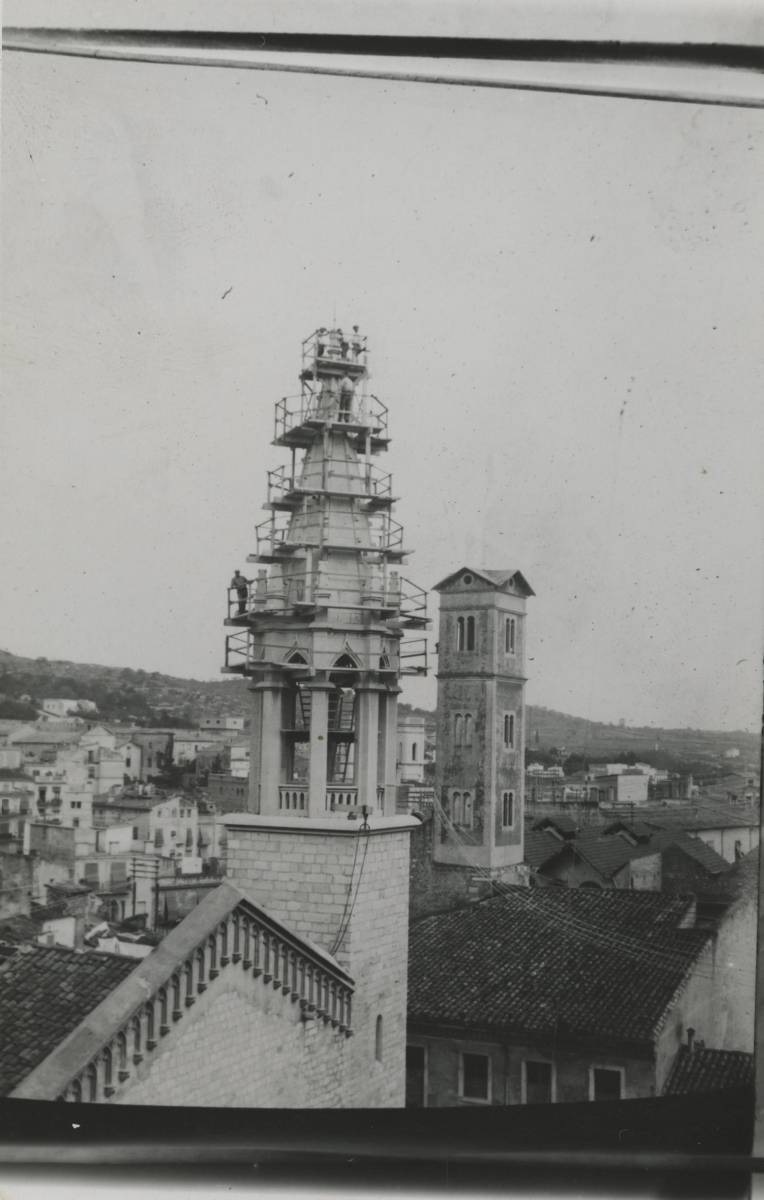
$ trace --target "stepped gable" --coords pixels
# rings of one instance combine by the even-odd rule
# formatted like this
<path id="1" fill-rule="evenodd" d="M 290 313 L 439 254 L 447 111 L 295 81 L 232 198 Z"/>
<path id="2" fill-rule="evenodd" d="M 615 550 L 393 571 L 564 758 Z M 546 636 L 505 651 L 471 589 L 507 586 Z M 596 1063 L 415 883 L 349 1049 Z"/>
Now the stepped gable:
<path id="1" fill-rule="evenodd" d="M 692 899 L 659 893 L 511 887 L 501 896 L 416 921 L 411 928 L 409 975 L 409 1021 L 411 1025 L 437 1025 L 495 1036 L 518 1032 L 564 1032 L 641 1043 L 651 1042 L 688 971 L 709 941 L 709 933 L 680 926 L 692 916 Z"/>
<path id="2" fill-rule="evenodd" d="M 753 1085 L 755 1070 L 754 1054 L 738 1051 L 728 1051 L 702 1047 L 682 1045 L 678 1052 L 668 1079 L 663 1089 L 663 1095 L 672 1095 L 710 1092 Z"/>

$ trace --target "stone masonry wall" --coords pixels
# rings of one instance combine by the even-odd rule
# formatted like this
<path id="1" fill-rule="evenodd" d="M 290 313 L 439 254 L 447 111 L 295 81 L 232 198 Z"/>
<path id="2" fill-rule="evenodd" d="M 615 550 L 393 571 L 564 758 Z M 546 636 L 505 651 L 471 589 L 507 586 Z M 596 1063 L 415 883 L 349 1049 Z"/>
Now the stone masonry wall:
<path id="1" fill-rule="evenodd" d="M 353 1037 L 348 1040 L 342 1094 L 344 1107 L 403 1107 L 405 1100 L 405 1035 L 407 986 L 409 871 L 409 828 L 385 829 L 365 834 L 359 829 L 309 831 L 296 819 L 293 829 L 256 827 L 244 828 L 232 821 L 228 834 L 228 875 L 231 880 L 289 928 L 334 955 L 340 966 L 350 974 L 355 984 L 352 1021 Z M 377 1017 L 381 1017 L 381 1057 L 377 1058 Z M 345 935 L 335 950 L 335 943 L 343 922 L 347 925 Z"/>
<path id="2" fill-rule="evenodd" d="M 349 1044 L 347 1039 L 320 1020 L 301 1021 L 299 1005 L 234 964 L 222 972 L 141 1064 L 131 1068 L 130 1080 L 119 1086 L 113 1102 L 134 1105 L 165 1105 L 237 1107 L 339 1107 L 343 1102 L 342 1090 Z"/>

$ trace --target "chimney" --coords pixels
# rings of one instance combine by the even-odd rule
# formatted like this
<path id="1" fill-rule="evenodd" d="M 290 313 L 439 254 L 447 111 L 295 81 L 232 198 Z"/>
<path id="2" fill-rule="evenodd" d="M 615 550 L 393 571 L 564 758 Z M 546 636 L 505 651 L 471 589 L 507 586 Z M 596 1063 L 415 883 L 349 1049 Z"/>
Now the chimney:
<path id="1" fill-rule="evenodd" d="M 691 1054 L 693 1050 L 695 1035 L 695 1029 L 691 1027 L 688 1027 L 687 1032 L 687 1044 L 688 1052 Z"/>

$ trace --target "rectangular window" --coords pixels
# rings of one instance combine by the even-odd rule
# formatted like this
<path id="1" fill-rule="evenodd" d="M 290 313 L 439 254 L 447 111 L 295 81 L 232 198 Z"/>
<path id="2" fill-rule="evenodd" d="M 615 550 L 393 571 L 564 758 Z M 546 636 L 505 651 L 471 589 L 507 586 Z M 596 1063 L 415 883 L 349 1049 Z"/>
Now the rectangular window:
<path id="1" fill-rule="evenodd" d="M 623 1068 L 590 1067 L 589 1098 L 594 1101 L 609 1101 L 620 1100 L 623 1095 L 623 1088 L 624 1072 Z"/>
<path id="2" fill-rule="evenodd" d="M 490 1071 L 490 1060 L 488 1056 L 479 1054 L 461 1053 L 460 1061 L 459 1096 L 465 1099 L 489 1102 L 491 1082 Z"/>
<path id="3" fill-rule="evenodd" d="M 553 1064 L 543 1061 L 525 1060 L 523 1064 L 522 1087 L 522 1103 L 532 1104 L 553 1103 L 555 1098 L 554 1093 L 554 1071 Z"/>
<path id="4" fill-rule="evenodd" d="M 502 824 L 503 828 L 511 828 L 514 824 L 514 793 L 511 791 L 504 791 L 502 794 Z"/>

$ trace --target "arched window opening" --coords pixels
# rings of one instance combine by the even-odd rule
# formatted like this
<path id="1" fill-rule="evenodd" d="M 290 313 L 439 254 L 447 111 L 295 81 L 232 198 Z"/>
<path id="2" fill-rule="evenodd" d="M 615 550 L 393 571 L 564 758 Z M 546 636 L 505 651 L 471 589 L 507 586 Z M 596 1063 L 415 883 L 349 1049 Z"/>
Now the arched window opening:
<path id="1" fill-rule="evenodd" d="M 505 713 L 503 725 L 503 739 L 505 748 L 513 749 L 515 742 L 515 717 L 514 713 Z"/>
<path id="2" fill-rule="evenodd" d="M 415 762 L 417 759 L 417 743 L 413 741 L 411 749 L 411 760 Z"/>
<path id="3" fill-rule="evenodd" d="M 95 1103 L 97 1099 L 97 1090 L 98 1086 L 97 1067 L 93 1064 L 87 1070 L 86 1076 L 87 1102 Z"/>
<path id="4" fill-rule="evenodd" d="M 466 649 L 472 652 L 475 648 L 475 620 L 474 616 L 470 616 L 467 618 L 466 639 Z"/>
<path id="5" fill-rule="evenodd" d="M 462 744 L 463 732 L 463 715 L 458 713 L 454 717 L 454 741 L 455 745 L 459 746 Z"/>
<path id="6" fill-rule="evenodd" d="M 458 617 L 456 624 L 456 649 L 461 652 L 465 647 L 465 621 L 463 617 Z"/>
<path id="7" fill-rule="evenodd" d="M 113 1066 L 112 1053 L 110 1048 L 105 1048 L 102 1055 L 103 1061 L 103 1072 L 104 1092 L 107 1096 L 113 1089 Z"/>
<path id="8" fill-rule="evenodd" d="M 505 653 L 514 655 L 515 651 L 516 623 L 514 617 L 508 617 L 505 621 Z"/>
<path id="9" fill-rule="evenodd" d="M 382 1015 L 378 1015 L 376 1019 L 375 1028 L 375 1058 L 377 1062 L 381 1062 L 383 1053 L 383 1019 Z"/>
<path id="10" fill-rule="evenodd" d="M 472 745 L 472 729 L 473 719 L 471 714 L 466 714 L 464 718 L 464 744 L 468 747 Z"/>
<path id="11" fill-rule="evenodd" d="M 463 822 L 463 809 L 462 796 L 460 792 L 454 792 L 452 799 L 452 821 L 454 825 L 461 825 Z"/>
<path id="12" fill-rule="evenodd" d="M 502 795 L 502 827 L 507 828 L 513 827 L 514 822 L 514 791 L 504 791 Z"/>
<path id="13" fill-rule="evenodd" d="M 463 808 L 463 825 L 468 828 L 472 828 L 473 822 L 473 813 L 472 798 L 470 793 L 464 793 L 462 802 Z"/>
<path id="14" fill-rule="evenodd" d="M 289 663 L 294 665 L 307 666 L 308 664 L 307 660 L 303 654 L 299 651 L 295 651 L 289 655 L 286 661 Z"/>

